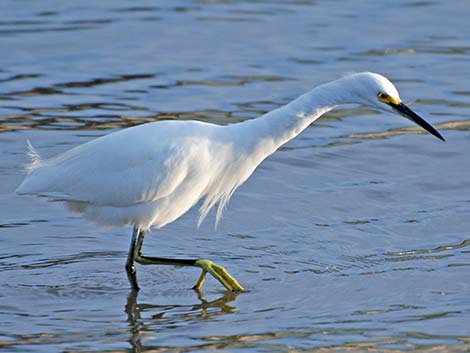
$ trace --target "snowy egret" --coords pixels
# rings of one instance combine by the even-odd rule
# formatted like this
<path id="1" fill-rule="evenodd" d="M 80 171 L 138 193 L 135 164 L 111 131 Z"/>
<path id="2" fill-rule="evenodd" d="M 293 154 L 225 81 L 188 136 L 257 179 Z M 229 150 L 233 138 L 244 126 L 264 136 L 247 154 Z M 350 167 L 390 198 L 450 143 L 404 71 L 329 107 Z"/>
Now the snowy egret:
<path id="1" fill-rule="evenodd" d="M 154 264 L 200 267 L 202 272 L 194 288 L 200 289 L 208 272 L 230 291 L 241 291 L 245 290 L 224 268 L 207 259 L 173 259 L 143 256 L 141 250 L 145 234 L 151 227 L 160 228 L 177 219 L 203 198 L 198 225 L 217 203 L 216 223 L 220 220 L 224 208 L 234 192 L 253 172 L 260 163 L 284 144 L 295 137 L 323 114 L 340 105 L 352 103 L 364 104 L 382 110 L 396 112 L 406 117 L 440 139 L 445 140 L 433 127 L 411 110 L 402 102 L 394 85 L 386 78 L 378 74 L 365 72 L 350 75 L 335 81 L 318 86 L 286 105 L 255 119 L 226 126 L 194 121 L 164 121 L 148 123 L 125 129 L 90 141 L 49 159 L 43 159 L 28 142 L 30 161 L 26 168 L 28 175 L 17 190 L 17 194 L 28 194 L 46 197 L 55 201 L 63 201 L 73 211 L 83 214 L 85 218 L 99 224 L 112 225 L 130 225 L 134 227 L 126 267 L 131 286 L 138 291 L 135 262 L 145 265 Z"/>

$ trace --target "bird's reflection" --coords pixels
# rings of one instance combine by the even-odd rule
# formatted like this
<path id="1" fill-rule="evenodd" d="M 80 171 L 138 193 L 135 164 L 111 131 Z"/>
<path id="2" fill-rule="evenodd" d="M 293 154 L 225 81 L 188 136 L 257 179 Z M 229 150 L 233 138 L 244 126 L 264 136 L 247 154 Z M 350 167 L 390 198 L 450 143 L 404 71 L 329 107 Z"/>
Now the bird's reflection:
<path id="1" fill-rule="evenodd" d="M 153 329 L 149 327 L 161 320 L 165 322 L 170 319 L 173 326 L 176 321 L 188 322 L 188 320 L 207 319 L 215 316 L 228 314 L 236 312 L 237 308 L 229 304 L 237 299 L 238 294 L 227 290 L 223 295 L 213 300 L 207 300 L 201 290 L 195 290 L 196 295 L 200 303 L 185 305 L 186 304 L 164 305 L 141 303 L 138 302 L 138 291 L 132 289 L 127 298 L 127 302 L 125 306 L 125 311 L 127 315 L 127 319 L 130 329 L 131 336 L 129 341 L 132 347 L 132 352 L 138 353 L 143 351 L 143 347 L 141 338 L 143 333 L 147 333 Z M 165 315 L 175 308 L 187 308 L 184 313 L 175 314 L 171 313 L 171 318 L 166 319 Z M 142 319 L 142 313 L 147 311 L 157 311 L 150 319 Z"/>

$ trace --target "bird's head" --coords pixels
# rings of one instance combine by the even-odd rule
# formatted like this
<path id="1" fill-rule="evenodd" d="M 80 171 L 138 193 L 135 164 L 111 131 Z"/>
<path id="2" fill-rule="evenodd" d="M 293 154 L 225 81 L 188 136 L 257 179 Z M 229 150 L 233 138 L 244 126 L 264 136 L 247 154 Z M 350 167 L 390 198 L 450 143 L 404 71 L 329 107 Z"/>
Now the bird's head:
<path id="1" fill-rule="evenodd" d="M 353 84 L 354 95 L 358 98 L 358 103 L 362 103 L 384 111 L 399 114 L 410 120 L 420 126 L 431 134 L 444 141 L 445 140 L 438 131 L 401 101 L 399 94 L 393 83 L 383 76 L 375 73 L 366 72 L 364 73 L 359 73 L 344 77 Z"/>

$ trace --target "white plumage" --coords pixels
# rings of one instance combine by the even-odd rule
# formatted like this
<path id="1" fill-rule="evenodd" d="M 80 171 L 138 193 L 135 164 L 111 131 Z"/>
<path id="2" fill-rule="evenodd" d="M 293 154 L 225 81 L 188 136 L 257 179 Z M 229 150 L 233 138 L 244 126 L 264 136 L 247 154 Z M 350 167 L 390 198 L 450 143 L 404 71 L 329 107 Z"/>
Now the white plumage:
<path id="1" fill-rule="evenodd" d="M 200 211 L 200 224 L 211 208 L 218 203 L 217 222 L 220 218 L 224 207 L 233 193 L 253 172 L 260 163 L 282 145 L 293 138 L 324 113 L 341 104 L 350 103 L 367 104 L 379 109 L 392 110 L 401 102 L 397 91 L 391 82 L 379 74 L 359 73 L 319 86 L 285 106 L 256 119 L 227 126 L 223 126 L 193 121 L 165 121 L 149 123 L 129 128 L 95 139 L 52 158 L 43 160 L 30 145 L 31 162 L 26 168 L 29 174 L 17 190 L 17 194 L 34 194 L 65 202 L 71 210 L 82 213 L 88 220 L 107 225 L 133 225 L 144 230 L 153 226 L 159 228 L 175 220 L 197 203 L 201 198 L 205 198 Z M 390 103 L 377 98 L 379 92 L 390 98 Z M 418 123 L 432 133 L 427 126 Z"/>

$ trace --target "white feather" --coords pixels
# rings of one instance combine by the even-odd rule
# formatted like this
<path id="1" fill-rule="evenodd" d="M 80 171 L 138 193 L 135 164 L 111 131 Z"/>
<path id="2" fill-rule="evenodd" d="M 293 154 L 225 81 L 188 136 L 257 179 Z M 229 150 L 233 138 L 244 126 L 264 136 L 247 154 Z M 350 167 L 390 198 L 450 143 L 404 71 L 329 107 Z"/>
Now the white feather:
<path id="1" fill-rule="evenodd" d="M 27 140 L 27 148 L 28 150 L 27 154 L 29 158 L 30 162 L 26 164 L 24 168 L 27 173 L 28 174 L 29 174 L 34 170 L 40 167 L 42 163 L 42 161 L 41 157 L 37 151 L 30 142 L 31 141 Z"/>
<path id="2" fill-rule="evenodd" d="M 364 103 L 381 107 L 376 98 L 377 92 L 384 91 L 399 98 L 395 88 L 386 78 L 376 74 L 364 73 L 349 76 L 316 88 L 287 105 L 256 119 L 227 126 L 222 126 L 192 121 L 164 121 L 145 124 L 126 129 L 95 139 L 52 158 L 43 160 L 28 141 L 28 154 L 30 161 L 26 168 L 28 175 L 18 188 L 16 193 L 46 196 L 53 200 L 64 201 L 71 210 L 82 213 L 86 218 L 97 223 L 109 225 L 135 225 L 141 228 L 161 227 L 177 219 L 203 198 L 198 225 L 202 222 L 213 207 L 218 204 L 216 223 L 220 221 L 224 209 L 234 192 L 253 172 L 260 163 L 282 145 L 293 138 L 324 113 L 343 103 Z"/>

